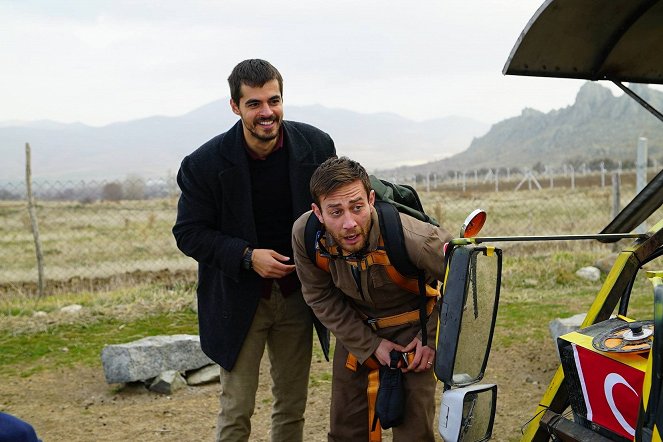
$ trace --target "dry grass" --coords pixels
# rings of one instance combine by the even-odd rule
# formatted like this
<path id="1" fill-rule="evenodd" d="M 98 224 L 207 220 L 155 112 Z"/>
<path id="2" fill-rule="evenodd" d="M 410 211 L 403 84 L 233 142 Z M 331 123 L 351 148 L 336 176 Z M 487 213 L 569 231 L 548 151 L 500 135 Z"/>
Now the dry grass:
<path id="1" fill-rule="evenodd" d="M 85 291 L 59 294 L 40 299 L 20 294 L 6 295 L 0 299 L 0 334 L 17 335 L 24 334 L 43 333 L 56 326 L 91 325 L 99 321 L 116 320 L 131 323 L 147 316 L 189 311 L 196 311 L 195 286 L 184 281 L 180 284 L 170 285 L 143 283 L 135 286 L 106 291 Z M 61 308 L 77 303 L 83 307 L 80 312 L 74 314 L 62 312 Z"/>
<path id="2" fill-rule="evenodd" d="M 171 232 L 176 213 L 176 198 L 138 201 L 100 202 L 86 204 L 78 202 L 38 202 L 37 212 L 45 261 L 45 272 L 47 281 L 67 281 L 73 278 L 94 280 L 132 272 L 195 271 L 195 263 L 178 250 Z M 553 189 L 515 191 L 511 190 L 477 189 L 463 191 L 459 188 L 428 192 L 418 189 L 425 207 L 453 234 L 457 234 L 464 219 L 474 208 L 481 207 L 489 213 L 483 236 L 574 234 L 599 232 L 612 217 L 611 187 L 578 187 L 574 190 L 559 186 Z M 13 284 L 19 288 L 27 282 L 36 280 L 35 252 L 30 225 L 24 205 L 13 201 L 0 201 L 0 294 L 4 285 Z M 602 252 L 610 249 L 595 242 L 581 244 L 521 244 L 509 251 L 515 255 L 553 252 L 563 250 L 579 250 L 590 247 Z M 633 188 L 625 185 L 622 189 L 622 206 L 628 202 L 633 194 Z"/>

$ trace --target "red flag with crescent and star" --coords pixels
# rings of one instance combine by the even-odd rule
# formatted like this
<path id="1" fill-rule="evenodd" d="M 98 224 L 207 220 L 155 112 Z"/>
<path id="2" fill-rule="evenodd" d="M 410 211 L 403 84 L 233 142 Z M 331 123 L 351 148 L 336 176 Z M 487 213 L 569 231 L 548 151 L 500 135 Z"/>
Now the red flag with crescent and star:
<path id="1" fill-rule="evenodd" d="M 630 439 L 634 436 L 636 427 L 641 393 L 644 377 L 644 372 L 632 366 L 583 347 L 574 343 L 573 347 L 575 362 L 578 373 L 587 410 L 587 419 L 624 437 Z"/>

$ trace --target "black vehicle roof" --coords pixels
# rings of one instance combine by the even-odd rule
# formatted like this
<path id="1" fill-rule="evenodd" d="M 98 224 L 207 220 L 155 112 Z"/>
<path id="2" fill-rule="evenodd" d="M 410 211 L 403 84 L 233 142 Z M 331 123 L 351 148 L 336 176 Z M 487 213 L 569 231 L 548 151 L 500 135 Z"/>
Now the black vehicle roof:
<path id="1" fill-rule="evenodd" d="M 596 80 L 613 80 L 624 82 L 663 84 L 663 1 L 657 0 L 547 0 L 536 12 L 523 31 L 515 45 L 503 69 L 504 74 Z"/>

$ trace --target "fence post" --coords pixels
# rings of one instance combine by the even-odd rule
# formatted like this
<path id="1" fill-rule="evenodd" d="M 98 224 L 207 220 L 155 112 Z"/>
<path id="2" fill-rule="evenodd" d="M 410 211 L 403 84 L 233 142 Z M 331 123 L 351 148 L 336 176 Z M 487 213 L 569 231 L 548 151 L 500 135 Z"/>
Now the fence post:
<path id="1" fill-rule="evenodd" d="M 34 196 L 32 191 L 31 170 L 31 151 L 29 143 L 25 143 L 26 163 L 26 193 L 27 203 L 35 246 L 37 264 L 38 280 L 38 299 L 41 299 L 44 293 L 44 276 L 43 255 L 42 251 L 37 218 L 35 208 Z"/>
<path id="2" fill-rule="evenodd" d="M 638 193 L 646 186 L 647 180 L 647 138 L 643 137 L 639 137 L 637 146 L 636 167 L 636 187 L 635 192 Z M 636 228 L 635 233 L 645 233 L 647 229 L 647 224 L 644 222 Z"/>
<path id="3" fill-rule="evenodd" d="M 620 177 L 619 172 L 615 171 L 612 174 L 612 219 L 616 218 L 621 210 L 620 195 Z M 617 251 L 621 248 L 618 243 L 614 243 L 612 248 L 613 252 Z"/>
<path id="4" fill-rule="evenodd" d="M 532 184 L 531 173 L 528 169 L 526 172 L 526 176 L 528 181 L 528 190 L 532 191 Z"/>
<path id="5" fill-rule="evenodd" d="M 606 172 L 605 165 L 603 161 L 600 162 L 601 181 L 601 187 L 604 188 L 605 186 L 605 176 Z"/>
<path id="6" fill-rule="evenodd" d="M 614 219 L 619 213 L 621 209 L 620 200 L 620 184 L 619 175 L 617 171 L 612 173 L 612 218 Z"/>
<path id="7" fill-rule="evenodd" d="M 647 138 L 641 136 L 638 140 L 637 150 L 636 165 L 636 169 L 637 173 L 636 178 L 636 193 L 640 192 L 645 186 L 647 181 L 647 156 L 648 152 L 647 145 Z"/>
<path id="8" fill-rule="evenodd" d="M 549 188 L 552 189 L 554 188 L 554 184 L 553 171 L 552 167 L 550 167 L 546 166 L 546 169 L 548 169 L 549 177 Z"/>

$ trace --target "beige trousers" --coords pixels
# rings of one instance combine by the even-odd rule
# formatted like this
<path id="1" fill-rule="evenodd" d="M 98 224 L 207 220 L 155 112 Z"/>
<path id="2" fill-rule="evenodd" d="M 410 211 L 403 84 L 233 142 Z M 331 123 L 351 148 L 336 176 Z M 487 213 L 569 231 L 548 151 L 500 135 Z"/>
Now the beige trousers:
<path id="1" fill-rule="evenodd" d="M 297 442 L 303 440 L 304 415 L 307 397 L 312 347 L 312 316 L 299 290 L 284 298 L 279 289 L 274 283 L 270 299 L 261 299 L 254 319 L 232 372 L 221 369 L 221 382 L 220 411 L 218 417 L 216 440 L 225 442 L 248 441 L 251 431 L 251 417 L 254 413 L 256 392 L 258 387 L 260 362 L 266 345 L 270 364 L 270 373 L 272 380 L 272 394 L 274 399 L 271 418 L 271 442 Z"/>

